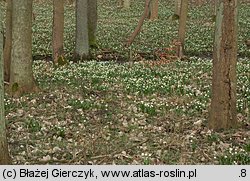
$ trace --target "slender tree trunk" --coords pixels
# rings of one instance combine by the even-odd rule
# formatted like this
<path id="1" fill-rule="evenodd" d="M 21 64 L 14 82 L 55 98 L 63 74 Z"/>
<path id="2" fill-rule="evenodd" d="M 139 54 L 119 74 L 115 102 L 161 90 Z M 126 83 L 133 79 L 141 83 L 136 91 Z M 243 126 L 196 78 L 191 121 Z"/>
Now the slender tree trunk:
<path id="1" fill-rule="evenodd" d="M 11 162 L 9 155 L 8 146 L 6 135 L 6 126 L 5 122 L 4 105 L 4 83 L 3 62 L 3 51 L 2 46 L 3 48 L 3 28 L 2 24 L 3 20 L 2 8 L 0 3 L 0 165 L 10 164 Z"/>
<path id="2" fill-rule="evenodd" d="M 117 3 L 118 7 L 122 8 L 123 6 L 123 0 L 118 0 L 118 2 Z"/>
<path id="3" fill-rule="evenodd" d="M 63 43 L 64 25 L 64 1 L 54 0 L 53 1 L 53 38 L 53 59 L 55 64 L 59 63 L 58 62 L 58 58 L 62 56 L 63 56 Z"/>
<path id="4" fill-rule="evenodd" d="M 216 14 L 218 6 L 219 0 L 214 0 L 214 5 L 213 12 L 213 16 L 216 16 Z"/>
<path id="5" fill-rule="evenodd" d="M 188 0 L 182 0 L 181 3 L 181 9 L 179 23 L 178 40 L 179 44 L 177 46 L 177 56 L 181 58 L 182 56 L 183 58 L 184 52 L 184 45 L 186 29 L 187 16 L 188 8 Z"/>
<path id="6" fill-rule="evenodd" d="M 139 33 L 143 24 L 144 20 L 147 18 L 149 10 L 150 2 L 152 0 L 146 0 L 143 14 L 142 15 L 140 18 L 140 19 L 137 26 L 132 34 L 131 34 L 126 43 L 126 46 L 129 47 L 133 42 L 135 38 Z"/>
<path id="7" fill-rule="evenodd" d="M 159 4 L 158 0 L 151 0 L 150 4 L 149 15 L 149 19 L 152 20 L 158 19 L 158 5 L 159 7 L 158 2 Z"/>
<path id="8" fill-rule="evenodd" d="M 88 58 L 89 54 L 89 47 L 88 28 L 88 16 L 87 18 L 88 10 L 88 0 L 77 0 L 76 3 L 76 39 L 75 58 L 78 59 L 84 59 Z"/>
<path id="9" fill-rule="evenodd" d="M 123 5 L 124 9 L 129 9 L 131 4 L 130 0 L 123 0 Z"/>
<path id="10" fill-rule="evenodd" d="M 97 21 L 97 0 L 88 0 L 88 28 L 89 44 L 90 46 L 96 48 L 97 46 L 96 37 Z"/>
<path id="11" fill-rule="evenodd" d="M 15 0 L 11 3 L 13 3 L 12 36 L 12 45 L 10 75 L 10 91 L 11 95 L 16 96 L 26 93 L 33 92 L 37 90 L 34 79 L 32 69 L 32 4 L 33 0 Z"/>
<path id="12" fill-rule="evenodd" d="M 131 4 L 130 0 L 118 0 L 118 2 L 117 3 L 119 8 L 122 8 L 126 10 L 130 8 Z"/>
<path id="13" fill-rule="evenodd" d="M 237 29 L 238 23 L 237 18 L 238 14 L 237 9 L 237 0 L 219 0 L 217 12 L 214 43 L 213 62 L 212 90 L 212 95 L 211 108 L 209 120 L 209 127 L 215 130 L 225 129 L 228 128 L 235 127 L 237 123 L 236 114 L 236 73 L 237 51 Z"/>
<path id="14" fill-rule="evenodd" d="M 181 7 L 180 9 L 181 5 L 181 0 L 175 0 L 175 15 L 181 16 L 180 15 L 180 11 Z"/>
<path id="15" fill-rule="evenodd" d="M 12 38 L 12 0 L 7 0 L 6 15 L 6 21 L 5 28 L 6 26 L 5 36 L 6 40 L 5 38 L 4 55 L 4 80 L 7 82 L 9 82 L 10 78 L 10 72 L 11 56 Z"/>

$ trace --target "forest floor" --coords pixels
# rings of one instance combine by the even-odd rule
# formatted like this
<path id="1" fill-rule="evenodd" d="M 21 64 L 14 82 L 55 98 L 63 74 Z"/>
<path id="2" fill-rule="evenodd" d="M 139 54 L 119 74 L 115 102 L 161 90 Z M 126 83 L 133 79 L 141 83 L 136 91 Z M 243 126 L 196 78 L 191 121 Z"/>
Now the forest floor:
<path id="1" fill-rule="evenodd" d="M 250 50 L 243 44 L 244 40 L 250 37 L 249 9 L 241 4 L 239 23 L 239 52 L 240 56 L 237 67 L 237 111 L 238 129 L 215 132 L 207 128 L 208 115 L 211 98 L 211 78 L 212 60 L 206 55 L 211 55 L 213 22 L 209 18 L 209 11 L 207 6 L 195 7 L 190 8 L 186 46 L 186 58 L 182 60 L 176 59 L 173 55 L 171 42 L 177 37 L 177 23 L 169 18 L 173 13 L 171 4 L 160 4 L 159 20 L 153 21 L 146 21 L 140 34 L 131 47 L 134 63 L 125 63 L 129 51 L 122 47 L 124 42 L 135 27 L 143 10 L 143 1 L 140 1 L 128 11 L 117 9 L 113 0 L 104 0 L 99 2 L 98 41 L 99 49 L 92 50 L 93 60 L 76 64 L 69 62 L 66 66 L 54 67 L 52 63 L 41 60 L 34 61 L 34 73 L 36 81 L 41 89 L 40 93 L 25 95 L 19 98 L 5 97 L 6 115 L 8 130 L 8 138 L 13 164 L 250 164 L 250 65 Z M 52 9 L 50 3 L 38 3 L 34 5 L 36 17 L 34 22 L 33 55 L 39 57 L 51 55 L 51 25 Z M 74 12 L 72 6 L 67 6 L 65 22 L 65 51 L 68 58 L 73 51 L 74 39 Z"/>

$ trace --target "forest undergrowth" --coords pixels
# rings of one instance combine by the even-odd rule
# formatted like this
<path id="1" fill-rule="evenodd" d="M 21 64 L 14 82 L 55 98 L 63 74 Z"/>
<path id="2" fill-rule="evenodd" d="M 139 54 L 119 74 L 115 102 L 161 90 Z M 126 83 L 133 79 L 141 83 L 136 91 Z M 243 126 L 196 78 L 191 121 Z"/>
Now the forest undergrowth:
<path id="1" fill-rule="evenodd" d="M 244 4 L 240 6 L 239 27 L 239 58 L 237 66 L 237 112 L 238 128 L 234 130 L 226 130 L 222 132 L 215 132 L 207 128 L 211 98 L 211 85 L 212 61 L 210 56 L 212 51 L 213 33 L 214 22 L 209 17 L 208 6 L 190 7 L 186 40 L 186 57 L 182 60 L 175 59 L 172 44 L 177 36 L 177 22 L 171 20 L 173 5 L 164 1 L 160 5 L 159 19 L 155 21 L 145 21 L 141 32 L 129 50 L 124 47 L 124 43 L 135 27 L 143 10 L 143 1 L 136 1 L 130 10 L 117 9 L 113 0 L 104 0 L 99 2 L 98 11 L 99 15 L 97 36 L 98 40 L 98 49 L 92 49 L 92 60 L 75 64 L 70 61 L 74 45 L 74 15 L 73 6 L 67 6 L 65 14 L 65 53 L 69 63 L 60 67 L 55 67 L 50 61 L 38 60 L 34 61 L 34 72 L 35 78 L 41 90 L 39 93 L 26 95 L 18 98 L 5 97 L 6 115 L 8 130 L 8 138 L 13 164 L 160 164 L 250 164 L 250 158 L 250 69 L 250 51 L 243 42 L 250 37 L 250 21 L 249 17 L 250 9 Z M 52 6 L 48 3 L 34 3 L 35 20 L 33 26 L 33 57 L 49 57 L 51 53 Z M 129 51 L 132 52 L 133 63 L 127 62 Z"/>

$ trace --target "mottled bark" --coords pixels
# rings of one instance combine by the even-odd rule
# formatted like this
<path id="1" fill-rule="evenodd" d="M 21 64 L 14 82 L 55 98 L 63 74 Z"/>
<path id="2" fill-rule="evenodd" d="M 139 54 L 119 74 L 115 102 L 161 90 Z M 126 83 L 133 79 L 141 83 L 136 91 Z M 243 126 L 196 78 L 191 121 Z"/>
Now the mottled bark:
<path id="1" fill-rule="evenodd" d="M 77 0 L 76 3 L 76 42 L 75 55 L 75 59 L 79 59 L 81 60 L 83 59 L 87 59 L 89 55 L 89 46 L 88 27 L 88 0 Z"/>
<path id="2" fill-rule="evenodd" d="M 225 129 L 228 128 L 235 127 L 237 123 L 236 114 L 236 73 L 237 51 L 237 28 L 238 24 L 237 19 L 238 14 L 237 9 L 237 0 L 219 0 L 217 12 L 214 43 L 213 60 L 212 92 L 211 108 L 209 120 L 209 127 L 215 130 Z"/>
<path id="3" fill-rule="evenodd" d="M 158 2 L 159 4 L 158 0 L 151 0 L 150 5 L 149 14 L 149 18 L 150 20 L 154 20 L 158 19 L 158 9 L 159 5 Z"/>
<path id="4" fill-rule="evenodd" d="M 89 55 L 89 46 L 88 29 L 88 16 L 87 18 L 88 10 L 87 12 L 88 6 L 88 0 L 77 0 L 76 3 L 76 39 L 75 58 L 78 59 L 86 59 Z"/>
<path id="5" fill-rule="evenodd" d="M 178 42 L 177 48 L 177 52 L 176 52 L 178 57 L 180 57 L 180 58 L 184 56 L 184 45 L 186 29 L 187 16 L 188 8 L 188 0 L 182 0 L 181 2 L 181 6 L 179 22 L 178 40 L 179 44 Z"/>
<path id="6" fill-rule="evenodd" d="M 26 93 L 33 92 L 37 90 L 34 79 L 32 69 L 32 0 L 17 0 L 13 1 L 12 32 L 12 45 L 10 75 L 10 91 L 11 95 L 16 96 Z"/>
<path id="7" fill-rule="evenodd" d="M 97 0 L 88 0 L 88 32 L 89 42 L 89 46 L 92 46 L 90 47 L 96 48 L 97 46 L 96 37 L 97 21 L 98 16 L 97 13 Z"/>
<path id="8" fill-rule="evenodd" d="M 175 0 L 175 12 L 174 10 L 175 14 L 176 15 L 180 16 L 180 10 L 181 4 L 181 0 Z"/>
<path id="9" fill-rule="evenodd" d="M 2 50 L 3 44 L 3 28 L 2 23 L 3 21 L 2 8 L 0 3 L 0 165 L 10 164 L 10 159 L 9 155 L 8 146 L 6 135 L 6 126 L 5 122 L 4 105 L 4 83 L 3 78 L 4 80 L 3 61 L 3 48 Z"/>
<path id="10" fill-rule="evenodd" d="M 9 82 L 10 78 L 10 72 L 11 56 L 12 38 L 12 0 L 7 0 L 6 3 L 7 3 L 6 10 L 6 21 L 5 28 L 6 28 L 5 33 L 5 37 L 4 54 L 4 80 L 7 82 Z"/>
<path id="11" fill-rule="evenodd" d="M 213 6 L 214 4 L 213 10 L 213 14 L 212 14 L 215 18 L 218 6 L 219 0 L 214 0 L 213 3 L 214 3 Z"/>
<path id="12" fill-rule="evenodd" d="M 59 57 L 63 56 L 63 43 L 64 25 L 64 1 L 54 0 L 53 1 L 53 41 L 53 59 L 55 64 L 59 63 L 58 62 Z"/>

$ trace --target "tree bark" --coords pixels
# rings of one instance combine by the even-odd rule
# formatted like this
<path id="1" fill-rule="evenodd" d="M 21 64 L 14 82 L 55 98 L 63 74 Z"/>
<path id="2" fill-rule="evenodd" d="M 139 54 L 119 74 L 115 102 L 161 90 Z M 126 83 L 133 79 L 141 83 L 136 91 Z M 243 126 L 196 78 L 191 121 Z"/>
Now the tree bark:
<path id="1" fill-rule="evenodd" d="M 10 80 L 10 71 L 11 57 L 12 39 L 12 0 L 7 0 L 6 3 L 7 3 L 6 12 L 6 21 L 5 28 L 6 26 L 5 37 L 4 54 L 4 80 L 7 82 L 11 81 Z"/>
<path id="2" fill-rule="evenodd" d="M 124 9 L 129 9 L 131 4 L 130 0 L 123 0 L 123 5 Z"/>
<path id="3" fill-rule="evenodd" d="M 151 0 L 149 12 L 149 18 L 150 20 L 154 20 L 158 19 L 158 9 L 159 5 L 158 2 L 159 4 L 158 0 Z"/>
<path id="4" fill-rule="evenodd" d="M 88 0 L 77 0 L 76 3 L 76 40 L 75 57 L 76 59 L 80 59 L 80 60 L 88 58 L 89 54 L 89 47 L 88 28 L 88 16 L 87 18 L 88 12 Z"/>
<path id="5" fill-rule="evenodd" d="M 216 14 L 218 6 L 219 0 L 214 0 L 214 5 L 213 12 L 213 16 L 216 16 Z"/>
<path id="6" fill-rule="evenodd" d="M 144 21 L 148 15 L 149 9 L 149 7 L 151 0 L 146 0 L 145 5 L 144 12 L 139 21 L 137 26 L 134 31 L 129 38 L 126 43 L 126 46 L 129 47 L 133 42 L 135 38 L 139 33 L 143 24 Z"/>
<path id="7" fill-rule="evenodd" d="M 237 0 L 219 0 L 217 12 L 216 22 L 214 43 L 213 58 L 213 65 L 212 88 L 212 93 L 211 108 L 209 120 L 209 128 L 216 130 L 225 129 L 235 127 L 237 123 L 236 114 L 236 73 L 237 51 L 237 29 L 238 23 L 237 18 L 238 14 L 237 9 Z"/>
<path id="8" fill-rule="evenodd" d="M 53 59 L 55 64 L 59 63 L 58 62 L 58 58 L 59 58 L 64 55 L 63 48 L 63 43 L 64 25 L 64 1 L 54 0 L 53 1 L 53 37 L 53 41 L 52 39 L 53 45 Z"/>
<path id="9" fill-rule="evenodd" d="M 176 52 L 178 57 L 180 57 L 180 58 L 184 56 L 184 45 L 186 29 L 187 16 L 188 8 L 188 0 L 182 0 L 181 3 L 180 17 L 179 22 L 178 40 L 177 50 Z"/>
<path id="10" fill-rule="evenodd" d="M 92 48 L 97 48 L 96 36 L 97 22 L 98 15 L 97 14 L 97 0 L 88 0 L 88 32 L 89 42 L 89 46 L 94 47 Z"/>
<path id="11" fill-rule="evenodd" d="M 175 0 L 175 15 L 178 15 L 180 18 L 180 11 L 181 7 L 180 9 L 181 5 L 181 0 Z"/>
<path id="12" fill-rule="evenodd" d="M 32 68 L 32 0 L 17 0 L 19 1 L 14 0 L 13 3 L 12 36 L 12 45 L 10 75 L 10 94 L 14 96 L 20 96 L 21 94 L 33 92 L 37 90 L 33 75 Z"/>
<path id="13" fill-rule="evenodd" d="M 0 165 L 4 165 L 12 163 L 11 162 L 8 149 L 8 145 L 6 135 L 6 127 L 4 109 L 4 83 L 3 58 L 3 28 L 2 23 L 3 21 L 2 8 L 0 4 Z"/>

